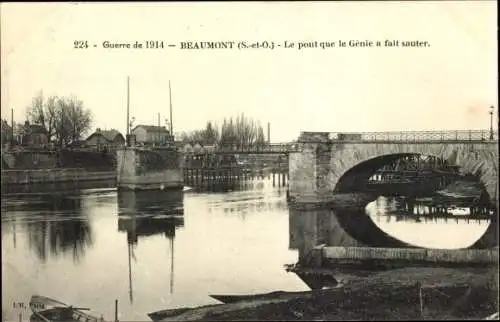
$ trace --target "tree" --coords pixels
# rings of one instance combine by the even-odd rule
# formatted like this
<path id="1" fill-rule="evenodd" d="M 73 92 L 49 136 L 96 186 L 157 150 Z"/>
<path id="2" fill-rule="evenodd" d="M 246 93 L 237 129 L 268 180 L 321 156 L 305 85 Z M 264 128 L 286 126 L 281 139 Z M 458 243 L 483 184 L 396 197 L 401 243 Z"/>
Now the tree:
<path id="1" fill-rule="evenodd" d="M 252 119 L 246 118 L 244 114 L 242 114 L 237 116 L 234 122 L 232 117 L 228 120 L 224 120 L 221 130 L 219 145 L 222 146 L 235 146 L 239 149 L 241 149 L 264 146 L 265 142 L 264 130 L 260 122 L 256 122 Z"/>
<path id="2" fill-rule="evenodd" d="M 208 145 L 212 145 L 217 144 L 217 143 L 219 139 L 219 132 L 216 124 L 212 124 L 211 120 L 207 124 L 203 134 L 204 138 L 204 144 Z"/>
<path id="3" fill-rule="evenodd" d="M 92 124 L 92 115 L 89 109 L 84 109 L 83 102 L 74 96 L 68 97 L 63 97 L 51 96 L 44 100 L 43 92 L 40 91 L 33 97 L 31 105 L 27 107 L 27 117 L 31 124 L 36 124 L 42 126 L 45 130 L 48 136 L 49 140 L 55 139 L 61 146 L 70 142 L 78 140 L 89 130 Z"/>
<path id="4" fill-rule="evenodd" d="M 57 100 L 58 108 L 61 112 L 61 116 L 59 120 L 63 122 L 60 126 L 64 132 L 63 138 L 69 142 L 78 140 L 90 129 L 92 122 L 92 116 L 90 110 L 84 109 L 82 101 L 73 96 L 68 98 L 64 97 Z"/>
<path id="5" fill-rule="evenodd" d="M 11 142 L 12 138 L 12 128 L 5 119 L 2 119 L 1 122 L 1 141 L 2 147 L 7 143 Z"/>
<path id="6" fill-rule="evenodd" d="M 43 93 L 44 92 L 40 91 L 33 97 L 31 105 L 27 109 L 27 117 L 29 121 L 33 124 L 41 125 L 45 130 L 49 139 L 56 135 L 57 117 L 57 104 L 58 98 L 55 96 L 49 96 L 45 102 L 44 98 Z"/>
<path id="7" fill-rule="evenodd" d="M 219 131 L 218 125 L 210 121 L 206 125 L 205 129 L 201 130 L 197 130 L 190 132 L 184 132 L 180 134 L 180 141 L 187 143 L 200 143 L 204 145 L 212 145 L 216 144 L 222 147 L 235 147 L 239 149 L 251 148 L 264 146 L 266 144 L 266 140 L 263 127 L 260 123 L 248 118 L 247 118 L 242 114 L 233 119 L 234 118 L 224 119 L 224 120 Z"/>

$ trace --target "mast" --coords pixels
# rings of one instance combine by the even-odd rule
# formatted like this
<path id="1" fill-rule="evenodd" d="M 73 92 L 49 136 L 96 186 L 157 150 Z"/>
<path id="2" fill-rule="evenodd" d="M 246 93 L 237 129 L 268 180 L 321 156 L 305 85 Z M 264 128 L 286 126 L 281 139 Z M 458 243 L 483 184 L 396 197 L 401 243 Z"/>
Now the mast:
<path id="1" fill-rule="evenodd" d="M 173 136 L 173 130 L 172 107 L 172 100 L 171 87 L 171 83 L 169 79 L 169 91 L 170 109 L 170 135 Z"/>
<path id="2" fill-rule="evenodd" d="M 133 301 L 133 296 L 132 283 L 131 264 L 131 251 L 132 243 L 128 241 L 127 240 L 128 246 L 128 256 L 129 274 L 129 295 L 130 303 L 134 302 Z"/>
<path id="3" fill-rule="evenodd" d="M 170 292 L 172 295 L 173 291 L 173 287 L 174 275 L 173 277 L 174 271 L 174 238 L 176 237 L 172 237 L 170 240 L 170 244 L 171 262 L 170 285 Z"/>
<path id="4" fill-rule="evenodd" d="M 13 229 L 13 245 L 15 249 L 16 247 L 16 221 L 14 220 L 12 221 Z"/>
<path id="5" fill-rule="evenodd" d="M 129 113 L 130 97 L 129 87 L 130 79 L 128 75 L 127 78 L 127 120 L 126 131 L 127 137 L 130 133 L 130 117 Z"/>

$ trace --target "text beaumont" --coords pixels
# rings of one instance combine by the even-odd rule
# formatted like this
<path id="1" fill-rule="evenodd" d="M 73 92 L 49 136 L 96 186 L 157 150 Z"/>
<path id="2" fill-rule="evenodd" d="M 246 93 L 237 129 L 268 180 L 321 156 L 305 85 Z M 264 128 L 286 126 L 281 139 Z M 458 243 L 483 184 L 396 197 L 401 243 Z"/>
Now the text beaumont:
<path id="1" fill-rule="evenodd" d="M 180 43 L 181 49 L 232 49 L 235 45 L 235 41 L 222 41 L 218 42 L 212 41 L 203 41 L 199 42 L 182 42 Z"/>

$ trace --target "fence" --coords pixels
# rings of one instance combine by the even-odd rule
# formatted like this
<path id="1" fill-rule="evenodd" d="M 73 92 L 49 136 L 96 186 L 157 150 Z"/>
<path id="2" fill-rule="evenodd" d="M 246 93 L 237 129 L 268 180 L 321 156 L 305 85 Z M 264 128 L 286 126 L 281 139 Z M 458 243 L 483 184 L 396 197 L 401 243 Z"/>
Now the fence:
<path id="1" fill-rule="evenodd" d="M 231 146 L 226 146 L 217 148 L 213 153 L 218 154 L 224 153 L 243 154 L 247 153 L 252 154 L 274 154 L 287 153 L 297 151 L 299 151 L 299 145 L 296 143 L 274 143 L 272 144 L 267 144 L 262 146 L 244 147 L 239 147 L 235 145 Z M 205 154 L 203 153 L 190 153 L 193 154 Z"/>
<path id="2" fill-rule="evenodd" d="M 486 143 L 498 141 L 498 131 L 491 132 L 487 130 L 457 130 L 455 131 L 403 131 L 381 132 L 302 132 L 300 137 L 299 142 L 319 142 L 332 141 L 355 142 L 405 142 L 409 143 L 416 142 L 471 142 L 484 142 Z"/>

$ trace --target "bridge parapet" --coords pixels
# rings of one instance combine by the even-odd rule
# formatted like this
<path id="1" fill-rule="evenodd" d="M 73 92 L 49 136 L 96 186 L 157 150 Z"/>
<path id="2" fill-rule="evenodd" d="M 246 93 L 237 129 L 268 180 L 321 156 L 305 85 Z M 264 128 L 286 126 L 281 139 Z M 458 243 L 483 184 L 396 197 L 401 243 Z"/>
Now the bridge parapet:
<path id="1" fill-rule="evenodd" d="M 192 155 L 217 154 L 286 154 L 292 152 L 299 152 L 299 144 L 295 142 L 289 143 L 277 143 L 262 145 L 264 146 L 244 147 L 230 146 L 220 147 L 213 151 L 199 152 L 193 152 L 185 153 L 183 154 Z"/>
<path id="2" fill-rule="evenodd" d="M 498 142 L 498 130 L 492 133 L 487 130 L 453 130 L 451 131 L 400 131 L 378 132 L 301 132 L 298 141 L 300 143 L 326 143 L 330 142 L 361 143 L 372 143 L 376 142 L 399 143 L 410 143 L 445 142 L 463 142 L 486 143 L 494 143 Z"/>

